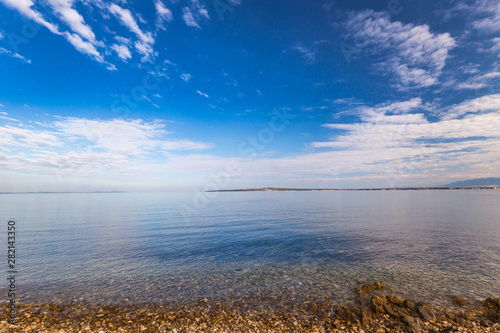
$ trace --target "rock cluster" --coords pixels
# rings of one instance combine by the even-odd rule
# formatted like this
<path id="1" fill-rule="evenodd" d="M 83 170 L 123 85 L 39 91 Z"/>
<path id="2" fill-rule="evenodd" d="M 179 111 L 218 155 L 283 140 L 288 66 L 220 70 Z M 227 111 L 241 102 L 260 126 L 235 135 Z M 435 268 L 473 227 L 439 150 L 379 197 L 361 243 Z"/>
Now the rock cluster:
<path id="1" fill-rule="evenodd" d="M 463 300 L 459 302 L 455 301 L 456 296 L 450 297 L 450 305 L 445 308 L 437 308 L 423 302 L 415 302 L 387 294 L 381 281 L 354 289 L 359 305 L 353 306 L 335 304 L 332 300 L 314 300 L 291 304 L 285 304 L 277 299 L 259 300 L 251 299 L 238 301 L 239 306 L 228 306 L 223 301 L 205 299 L 189 304 L 168 305 L 164 304 L 110 305 L 102 305 L 86 303 L 60 304 L 20 304 L 18 310 L 18 323 L 14 325 L 7 323 L 8 308 L 0 310 L 0 332 L 42 332 L 55 333 L 84 332 L 88 333 L 127 332 L 289 332 L 428 332 L 500 332 L 500 298 L 489 298 L 480 303 Z"/>

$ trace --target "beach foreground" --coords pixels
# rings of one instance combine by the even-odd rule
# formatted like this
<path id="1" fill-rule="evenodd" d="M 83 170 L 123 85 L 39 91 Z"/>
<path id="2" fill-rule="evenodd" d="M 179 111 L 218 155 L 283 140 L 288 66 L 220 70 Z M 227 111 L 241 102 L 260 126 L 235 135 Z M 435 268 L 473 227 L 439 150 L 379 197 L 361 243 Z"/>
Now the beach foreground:
<path id="1" fill-rule="evenodd" d="M 90 303 L 52 304 L 18 304 L 17 323 L 13 325 L 7 322 L 9 308 L 2 308 L 0 315 L 0 332 L 97 332 L 245 332 L 500 332 L 500 298 L 488 298 L 481 302 L 470 301 L 454 296 L 450 296 L 450 305 L 445 307 L 435 307 L 422 302 L 416 302 L 384 294 L 382 283 L 376 282 L 371 285 L 364 285 L 354 290 L 358 305 L 345 305 L 335 304 L 333 300 L 306 301 L 294 304 L 287 304 L 280 299 L 256 300 L 251 299 L 226 302 L 204 299 L 188 304 L 179 305 L 153 304 L 121 305 L 102 305 Z"/>

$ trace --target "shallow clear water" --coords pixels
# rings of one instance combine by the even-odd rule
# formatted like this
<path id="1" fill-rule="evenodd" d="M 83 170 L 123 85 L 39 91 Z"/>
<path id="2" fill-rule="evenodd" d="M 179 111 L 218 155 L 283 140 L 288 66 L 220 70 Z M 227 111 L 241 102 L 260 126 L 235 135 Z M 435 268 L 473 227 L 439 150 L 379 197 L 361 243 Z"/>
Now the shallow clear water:
<path id="1" fill-rule="evenodd" d="M 348 302 L 353 299 L 352 288 L 362 283 L 382 280 L 391 292 L 439 304 L 448 301 L 450 294 L 476 299 L 500 295 L 500 191 L 488 190 L 456 191 L 299 192 L 253 192 L 219 193 L 201 207 L 186 212 L 186 206 L 193 207 L 193 193 L 115 194 L 52 194 L 0 195 L 0 210 L 4 227 L 2 242 L 5 246 L 7 221 L 14 218 L 17 225 L 17 260 L 19 301 L 65 302 L 75 300 L 108 303 L 126 303 L 192 301 L 200 299 L 279 298 L 293 301 L 328 298 L 340 302 Z M 0 286 L 4 298 L 6 286 Z"/>

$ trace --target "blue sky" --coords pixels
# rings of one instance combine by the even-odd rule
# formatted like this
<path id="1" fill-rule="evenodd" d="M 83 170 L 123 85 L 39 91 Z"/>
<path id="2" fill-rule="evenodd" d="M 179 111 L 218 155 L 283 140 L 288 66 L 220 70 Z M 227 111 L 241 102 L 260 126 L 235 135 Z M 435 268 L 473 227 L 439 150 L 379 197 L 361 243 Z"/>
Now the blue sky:
<path id="1" fill-rule="evenodd" d="M 456 180 L 497 176 L 500 165 L 500 4 L 495 0 L 465 1 L 339 1 L 153 0 L 149 1 L 61 0 L 0 0 L 0 191 L 79 190 L 193 190 L 272 186 L 305 187 L 371 187 L 440 185 Z"/>

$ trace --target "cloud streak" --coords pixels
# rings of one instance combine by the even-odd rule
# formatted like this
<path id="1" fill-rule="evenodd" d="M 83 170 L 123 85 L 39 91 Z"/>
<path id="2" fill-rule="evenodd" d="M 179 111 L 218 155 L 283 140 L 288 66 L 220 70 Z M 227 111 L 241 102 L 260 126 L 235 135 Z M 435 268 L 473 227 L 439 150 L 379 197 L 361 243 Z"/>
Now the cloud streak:
<path id="1" fill-rule="evenodd" d="M 11 57 L 19 59 L 26 63 L 31 63 L 31 60 L 26 58 L 23 56 L 19 54 L 8 50 L 4 48 L 0 47 L 0 54 L 5 54 Z"/>
<path id="2" fill-rule="evenodd" d="M 134 167 L 143 172 L 155 169 L 158 163 L 166 163 L 169 157 L 174 152 L 205 150 L 211 148 L 212 144 L 185 139 L 168 138 L 172 135 L 165 130 L 165 125 L 161 122 L 145 122 L 141 120 L 97 120 L 71 117 L 61 118 L 43 129 L 29 129 L 7 125 L 0 127 L 0 164 L 4 171 L 21 171 L 34 174 L 59 174 L 63 173 L 67 176 L 80 176 L 85 177 L 112 171 L 117 174 L 133 174 Z"/>
<path id="3" fill-rule="evenodd" d="M 367 56 L 379 59 L 373 66 L 379 73 L 389 72 L 395 75 L 397 79 L 392 83 L 397 87 L 403 89 L 411 87 L 417 87 L 422 88 L 431 86 L 436 84 L 448 57 L 448 53 L 456 46 L 456 42 L 448 33 L 436 34 L 431 32 L 428 25 L 404 24 L 398 21 L 391 23 L 389 14 L 382 12 L 375 12 L 371 10 L 366 10 L 358 13 L 350 13 L 347 20 L 342 25 L 345 38 L 354 42 L 358 51 Z"/>
<path id="4" fill-rule="evenodd" d="M 138 52 L 143 55 L 142 61 L 149 61 L 153 55 L 154 52 L 153 47 L 155 40 L 150 32 L 144 32 L 140 29 L 136 20 L 133 16 L 131 11 L 123 8 L 115 4 L 111 4 L 109 8 L 110 13 L 114 15 L 120 22 L 120 23 L 126 27 L 138 37 L 138 41 L 135 42 L 135 47 Z"/>
<path id="5" fill-rule="evenodd" d="M 173 14 L 171 10 L 166 7 L 165 6 L 160 0 L 156 0 L 158 1 L 155 1 L 155 6 L 157 17 L 156 24 L 157 28 L 161 29 L 162 30 L 166 30 L 165 25 L 167 23 L 173 20 Z"/>
<path id="6" fill-rule="evenodd" d="M 182 17 L 184 21 L 187 26 L 196 28 L 201 29 L 199 22 L 203 20 L 209 20 L 210 18 L 209 14 L 205 7 L 200 1 L 196 0 L 190 0 L 190 7 L 184 7 L 182 11 L 184 12 Z"/>

